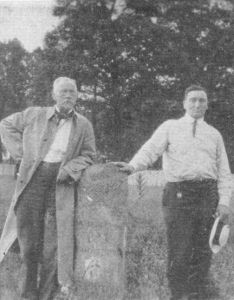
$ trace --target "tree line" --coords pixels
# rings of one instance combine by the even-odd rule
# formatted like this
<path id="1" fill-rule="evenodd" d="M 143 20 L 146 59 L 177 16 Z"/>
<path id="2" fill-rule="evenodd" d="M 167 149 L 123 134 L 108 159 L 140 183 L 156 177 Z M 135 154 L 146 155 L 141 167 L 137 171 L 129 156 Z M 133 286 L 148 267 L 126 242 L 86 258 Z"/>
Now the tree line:
<path id="1" fill-rule="evenodd" d="M 167 119 L 180 117 L 183 113 L 182 105 L 184 89 L 191 84 L 200 84 L 208 90 L 209 100 L 209 110 L 206 117 L 207 121 L 221 131 L 224 138 L 232 171 L 234 170 L 234 22 L 232 2 L 189 0 L 126 0 L 123 12 L 113 21 L 114 0 L 57 0 L 52 13 L 60 19 L 59 25 L 45 36 L 43 49 L 39 48 L 29 54 L 16 39 L 0 45 L 0 118 L 31 105 L 52 105 L 51 84 L 57 76 L 69 76 L 76 80 L 79 91 L 91 96 L 87 98 L 79 97 L 77 108 L 91 119 L 94 126 L 100 160 L 129 160 L 140 146 L 153 132 L 160 123 Z"/>

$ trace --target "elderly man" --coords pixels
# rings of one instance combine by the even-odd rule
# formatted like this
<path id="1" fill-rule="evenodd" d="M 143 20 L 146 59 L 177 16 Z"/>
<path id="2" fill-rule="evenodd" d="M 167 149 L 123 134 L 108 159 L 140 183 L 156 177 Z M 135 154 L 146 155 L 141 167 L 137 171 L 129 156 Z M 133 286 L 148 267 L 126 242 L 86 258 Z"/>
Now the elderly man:
<path id="1" fill-rule="evenodd" d="M 66 232 L 65 228 L 73 222 L 72 215 L 72 204 L 74 200 L 74 190 L 75 184 L 79 179 L 83 170 L 92 163 L 95 153 L 95 141 L 92 126 L 88 120 L 73 109 L 77 99 L 77 87 L 75 81 L 66 77 L 60 77 L 53 82 L 53 95 L 56 105 L 52 107 L 30 107 L 24 111 L 13 114 L 2 120 L 0 124 L 0 132 L 3 143 L 14 159 L 21 162 L 12 206 L 16 216 L 17 234 L 22 258 L 21 299 L 51 299 L 57 282 L 57 261 L 55 256 L 58 243 L 58 261 L 63 267 L 69 264 L 69 252 L 74 245 L 70 244 L 66 245 L 65 239 L 72 236 L 72 232 Z M 43 244 L 44 232 L 54 230 L 50 237 L 49 246 L 45 249 Z M 64 285 L 69 285 L 69 278 L 61 277 Z M 52 220 L 57 218 L 57 224 Z M 51 223 L 52 228 L 47 228 Z M 58 231 L 56 236 L 56 226 Z M 65 231 L 60 233 L 60 229 Z M 42 263 L 41 268 L 38 263 Z"/>
<path id="2" fill-rule="evenodd" d="M 231 181 L 229 165 L 222 137 L 218 131 L 204 121 L 204 116 L 208 106 L 207 94 L 204 88 L 194 85 L 186 89 L 183 103 L 186 114 L 178 120 L 169 120 L 165 122 L 154 132 L 152 136 L 142 147 L 129 163 L 117 163 L 123 171 L 130 173 L 146 168 L 154 163 L 163 154 L 163 168 L 167 182 L 163 197 L 163 206 L 165 221 L 167 229 L 168 251 L 168 266 L 167 273 L 171 295 L 171 299 L 209 299 L 207 286 L 211 255 L 208 242 L 214 214 L 218 214 L 224 222 L 228 222 L 229 210 L 228 206 L 231 195 Z"/>

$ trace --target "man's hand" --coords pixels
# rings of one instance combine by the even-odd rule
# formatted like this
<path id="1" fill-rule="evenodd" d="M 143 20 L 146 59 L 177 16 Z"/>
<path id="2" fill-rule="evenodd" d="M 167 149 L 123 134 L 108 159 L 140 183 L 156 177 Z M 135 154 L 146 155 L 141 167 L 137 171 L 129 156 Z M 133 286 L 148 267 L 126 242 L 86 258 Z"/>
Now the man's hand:
<path id="1" fill-rule="evenodd" d="M 119 167 L 121 169 L 119 170 L 128 174 L 131 174 L 135 171 L 134 167 L 127 163 L 123 162 L 113 162 L 111 163 Z"/>
<path id="2" fill-rule="evenodd" d="M 216 211 L 216 216 L 220 217 L 220 221 L 225 222 L 223 223 L 227 224 L 229 223 L 230 213 L 230 208 L 228 206 L 221 204 L 219 204 Z"/>
<path id="3" fill-rule="evenodd" d="M 73 180 L 67 172 L 66 170 L 62 169 L 59 172 L 59 173 L 57 177 L 57 183 L 66 183 L 68 184 L 73 182 Z"/>

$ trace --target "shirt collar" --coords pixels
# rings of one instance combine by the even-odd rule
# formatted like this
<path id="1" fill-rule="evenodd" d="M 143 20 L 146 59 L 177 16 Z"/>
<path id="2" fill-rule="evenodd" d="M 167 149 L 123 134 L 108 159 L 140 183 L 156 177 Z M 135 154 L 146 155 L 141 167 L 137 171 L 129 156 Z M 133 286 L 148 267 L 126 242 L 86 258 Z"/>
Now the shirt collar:
<path id="1" fill-rule="evenodd" d="M 196 119 L 192 117 L 187 113 L 186 113 L 183 118 L 186 122 L 193 123 L 195 120 Z M 204 117 L 197 119 L 197 123 L 205 122 L 204 121 Z"/>
<path id="2" fill-rule="evenodd" d="M 60 112 L 60 110 L 58 106 L 56 105 L 54 106 L 56 111 L 59 112 Z M 68 113 L 69 113 L 74 109 L 70 109 Z"/>
<path id="3" fill-rule="evenodd" d="M 58 109 L 56 105 L 55 106 L 49 107 L 47 111 L 47 118 L 48 120 L 52 118 L 54 116 L 55 112 L 55 110 L 59 110 Z M 75 110 L 74 116 L 76 116 L 77 118 L 78 115 L 76 111 Z"/>

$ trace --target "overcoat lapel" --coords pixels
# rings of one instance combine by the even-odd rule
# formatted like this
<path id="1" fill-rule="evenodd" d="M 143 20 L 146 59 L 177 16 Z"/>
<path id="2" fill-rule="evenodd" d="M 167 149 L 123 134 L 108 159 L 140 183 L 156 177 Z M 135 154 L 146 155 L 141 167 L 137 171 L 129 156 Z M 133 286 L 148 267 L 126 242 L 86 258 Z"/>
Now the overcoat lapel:
<path id="1" fill-rule="evenodd" d="M 55 137 L 55 134 L 57 130 L 57 128 L 56 124 L 54 120 L 46 119 L 45 121 L 46 125 L 45 125 L 43 134 L 39 143 L 39 147 L 38 156 L 33 165 L 29 174 L 28 175 L 28 179 L 26 185 L 23 187 L 25 188 L 28 183 L 31 179 L 34 173 L 41 162 L 44 158 L 48 151 Z M 20 194 L 22 191 L 21 189 Z"/>
<path id="2" fill-rule="evenodd" d="M 43 135 L 42 136 L 40 143 L 40 146 L 39 155 L 42 160 L 48 152 L 49 149 L 54 139 L 56 131 L 57 131 L 57 127 L 55 121 L 52 119 L 48 119 L 50 120 L 46 120 L 46 124 Z"/>

